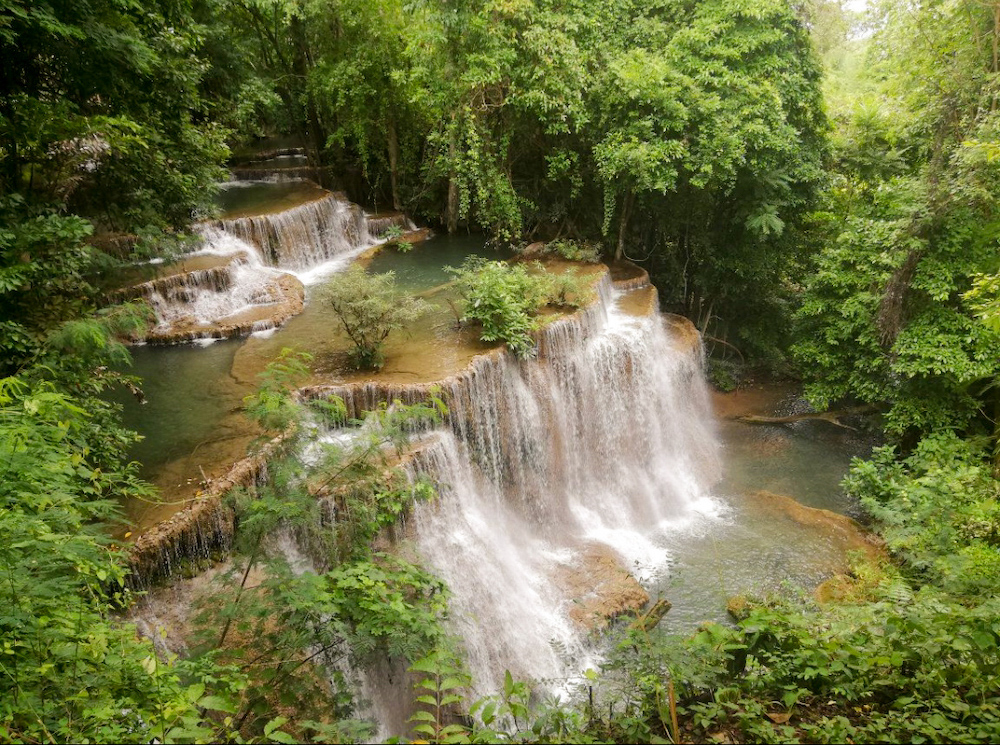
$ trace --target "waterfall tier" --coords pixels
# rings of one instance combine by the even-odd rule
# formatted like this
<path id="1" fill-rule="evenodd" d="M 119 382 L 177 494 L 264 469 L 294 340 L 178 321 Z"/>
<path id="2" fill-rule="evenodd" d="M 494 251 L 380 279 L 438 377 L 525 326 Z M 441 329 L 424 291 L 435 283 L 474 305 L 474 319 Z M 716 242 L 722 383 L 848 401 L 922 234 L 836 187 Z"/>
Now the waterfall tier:
<path id="1" fill-rule="evenodd" d="M 629 573 L 644 581 L 669 567 L 672 534 L 714 503 L 706 495 L 718 472 L 717 448 L 696 334 L 687 322 L 663 323 L 652 287 L 642 287 L 623 294 L 605 274 L 593 305 L 568 317 L 552 321 L 538 332 L 538 358 L 521 362 L 501 347 L 477 356 L 465 369 L 432 385 L 385 384 L 374 381 L 307 389 L 303 397 L 341 396 L 353 417 L 391 401 L 418 402 L 434 391 L 449 407 L 443 426 L 414 434 L 416 446 L 403 464 L 413 478 L 429 478 L 437 487 L 438 499 L 414 506 L 405 533 L 423 560 L 450 587 L 452 631 L 463 640 L 466 661 L 481 693 L 497 690 L 507 669 L 516 677 L 543 680 L 557 687 L 598 661 L 590 630 L 620 612 L 639 609 L 649 597 Z M 208 488 L 203 499 L 136 544 L 132 553 L 136 584 L 167 575 L 184 555 L 202 556 L 229 544 L 234 517 L 218 503 L 225 486 L 266 477 L 261 456 L 238 465 L 225 480 Z M 369 695 L 385 721 L 405 722 L 405 712 L 385 712 L 407 697 L 370 679 Z"/>
<path id="2" fill-rule="evenodd" d="M 217 257 L 217 261 L 204 268 L 178 271 L 117 292 L 116 299 L 145 298 L 156 314 L 157 324 L 142 340 L 154 343 L 174 343 L 206 338 L 226 338 L 274 329 L 302 310 L 304 299 L 303 283 L 314 281 L 375 242 L 394 225 L 402 230 L 414 230 L 412 222 L 402 213 L 388 213 L 367 217 L 361 208 L 339 195 L 315 188 L 321 196 L 277 212 L 214 221 L 197 227 L 204 243 L 200 251 L 184 256 L 184 265 L 199 257 Z M 426 238 L 410 233 L 410 241 Z"/>
<path id="3" fill-rule="evenodd" d="M 288 270 L 305 270 L 341 255 L 373 243 L 364 212 L 360 207 L 335 194 L 328 194 L 320 198 L 278 213 L 216 221 L 211 225 L 256 247 L 267 264 Z"/>
<path id="4" fill-rule="evenodd" d="M 498 689 L 506 670 L 525 678 L 556 679 L 582 669 L 590 653 L 578 608 L 599 590 L 580 579 L 609 557 L 649 578 L 669 564 L 670 534 L 711 504 L 705 494 L 718 475 L 718 456 L 710 405 L 703 377 L 700 345 L 692 345 L 689 333 L 670 333 L 656 310 L 655 294 L 638 289 L 653 300 L 646 313 L 626 313 L 624 300 L 605 278 L 598 301 L 585 311 L 548 325 L 540 332 L 538 360 L 520 362 L 503 350 L 477 357 L 466 370 L 433 386 L 380 385 L 376 382 L 311 390 L 308 395 L 340 396 L 353 414 L 396 399 L 415 403 L 434 389 L 448 406 L 447 427 L 430 434 L 409 463 L 411 475 L 428 477 L 438 486 L 438 501 L 416 506 L 409 527 L 423 559 L 450 586 L 454 628 L 465 643 L 468 664 L 482 692 Z M 646 598 L 626 584 L 631 601 L 608 597 L 599 602 L 617 613 Z"/>
<path id="5" fill-rule="evenodd" d="M 117 296 L 122 299 L 144 299 L 156 313 L 157 323 L 143 339 L 150 343 L 175 343 L 204 338 L 226 338 L 277 327 L 302 310 L 304 299 L 304 288 L 296 278 L 264 265 L 254 248 L 235 237 L 213 229 L 203 231 L 204 247 L 199 253 L 187 256 L 216 257 L 216 266 L 169 274 L 123 290 Z"/>

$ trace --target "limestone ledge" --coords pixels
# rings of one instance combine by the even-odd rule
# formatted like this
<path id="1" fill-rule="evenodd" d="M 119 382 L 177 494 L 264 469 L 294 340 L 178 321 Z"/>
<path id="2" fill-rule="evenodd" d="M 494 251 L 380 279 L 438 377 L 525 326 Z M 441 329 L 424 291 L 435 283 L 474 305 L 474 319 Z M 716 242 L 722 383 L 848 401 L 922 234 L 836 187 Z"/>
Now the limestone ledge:
<path id="1" fill-rule="evenodd" d="M 303 310 L 305 297 L 304 286 L 295 276 L 281 273 L 267 289 L 270 301 L 209 325 L 192 322 L 178 322 L 165 329 L 152 329 L 141 339 L 134 340 L 152 344 L 165 345 L 183 343 L 205 338 L 222 339 L 244 336 L 254 332 L 278 327 Z"/>
<path id="2" fill-rule="evenodd" d="M 266 481 L 268 457 L 279 449 L 294 432 L 289 431 L 272 439 L 257 452 L 236 462 L 225 475 L 206 484 L 196 497 L 175 514 L 139 536 L 129 547 L 129 584 L 136 589 L 145 588 L 171 577 L 184 561 L 192 559 L 209 559 L 215 554 L 228 552 L 231 548 L 236 524 L 235 512 L 223 501 L 224 494 L 236 487 L 250 488 Z"/>

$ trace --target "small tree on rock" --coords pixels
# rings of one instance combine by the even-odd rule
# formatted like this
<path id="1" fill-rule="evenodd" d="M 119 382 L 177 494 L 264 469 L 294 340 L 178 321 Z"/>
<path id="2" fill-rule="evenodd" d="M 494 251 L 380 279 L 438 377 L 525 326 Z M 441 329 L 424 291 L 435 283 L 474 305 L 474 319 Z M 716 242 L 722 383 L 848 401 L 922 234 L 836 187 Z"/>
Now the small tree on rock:
<path id="1" fill-rule="evenodd" d="M 359 369 L 380 369 L 384 363 L 382 350 L 384 341 L 392 331 L 402 328 L 426 313 L 430 306 L 423 300 L 400 292 L 396 286 L 394 273 L 369 274 L 359 267 L 353 267 L 347 271 L 334 276 L 326 286 L 323 296 L 339 318 L 348 336 L 355 346 L 351 354 L 352 363 Z"/>

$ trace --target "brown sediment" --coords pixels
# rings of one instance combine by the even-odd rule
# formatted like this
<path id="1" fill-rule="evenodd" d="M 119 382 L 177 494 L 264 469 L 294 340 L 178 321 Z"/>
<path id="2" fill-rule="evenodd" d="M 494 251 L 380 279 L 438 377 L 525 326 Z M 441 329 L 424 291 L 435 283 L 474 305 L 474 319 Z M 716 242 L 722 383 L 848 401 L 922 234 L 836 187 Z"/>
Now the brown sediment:
<path id="1" fill-rule="evenodd" d="M 435 235 L 430 228 L 423 227 L 406 231 L 399 237 L 391 241 L 397 244 L 404 243 L 412 245 L 426 241 Z"/>
<path id="2" fill-rule="evenodd" d="M 619 307 L 626 314 L 638 317 L 644 317 L 649 316 L 658 311 L 659 307 L 658 294 L 657 290 L 649 284 L 639 288 L 624 291 L 619 301 Z"/>
<path id="3" fill-rule="evenodd" d="M 559 567 L 556 572 L 556 581 L 564 590 L 573 603 L 568 615 L 582 628 L 589 631 L 598 631 L 604 628 L 614 619 L 624 614 L 638 612 L 649 602 L 649 595 L 627 569 L 623 566 L 619 557 L 606 546 L 591 543 L 579 553 L 573 565 Z"/>
<path id="4" fill-rule="evenodd" d="M 347 201 L 342 193 L 329 191 L 310 181 L 304 181 L 298 182 L 288 182 L 279 186 L 274 186 L 273 190 L 286 193 L 273 194 L 273 200 L 264 205 L 257 203 L 226 211 L 219 220 L 209 221 L 208 226 L 225 228 L 225 223 L 235 220 L 272 215 L 301 207 L 305 205 L 331 197 L 338 200 Z"/>
<path id="5" fill-rule="evenodd" d="M 839 569 L 846 572 L 846 558 L 848 552 L 860 551 L 870 560 L 876 561 L 886 557 L 884 542 L 880 537 L 864 528 L 852 518 L 828 510 L 809 507 L 802 504 L 790 497 L 765 491 L 756 491 L 746 494 L 746 498 L 753 501 L 757 508 L 791 520 L 805 527 L 819 532 L 837 548 L 845 563 Z"/>
<path id="6" fill-rule="evenodd" d="M 731 392 L 712 391 L 713 408 L 718 417 L 726 419 L 735 419 L 739 417 L 754 414 L 761 414 L 773 412 L 780 403 L 788 398 L 791 392 L 797 391 L 796 387 L 755 384 L 741 387 Z"/>

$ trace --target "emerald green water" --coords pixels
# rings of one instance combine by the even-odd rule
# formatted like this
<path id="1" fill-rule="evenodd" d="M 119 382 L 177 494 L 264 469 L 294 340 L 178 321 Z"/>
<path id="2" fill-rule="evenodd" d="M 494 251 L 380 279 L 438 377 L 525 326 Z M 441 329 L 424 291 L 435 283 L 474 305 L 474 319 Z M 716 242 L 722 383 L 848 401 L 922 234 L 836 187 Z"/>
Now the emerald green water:
<path id="1" fill-rule="evenodd" d="M 216 198 L 224 220 L 239 217 L 274 213 L 293 208 L 302 204 L 322 197 L 329 193 L 312 182 L 303 180 L 276 183 L 266 182 L 229 182 L 222 185 Z"/>
<path id="2" fill-rule="evenodd" d="M 450 281 L 454 278 L 444 268 L 448 266 L 460 266 L 469 255 L 480 255 L 495 260 L 508 259 L 513 254 L 509 251 L 501 252 L 485 248 L 481 236 L 439 236 L 407 252 L 403 252 L 393 249 L 385 249 L 373 258 L 368 267 L 370 273 L 394 272 L 399 286 L 409 292 L 418 292 Z"/>
<path id="3" fill-rule="evenodd" d="M 241 413 L 242 399 L 254 391 L 257 376 L 286 346 L 315 353 L 316 382 L 333 382 L 351 374 L 343 369 L 347 346 L 333 311 L 317 299 L 323 285 L 308 287 L 305 311 L 272 333 L 205 344 L 133 347 L 133 373 L 141 377 L 146 403 L 140 405 L 129 393 L 118 393 L 114 398 L 123 405 L 125 423 L 144 437 L 130 455 L 142 465 L 141 474 L 161 489 L 165 505 L 130 504 L 127 508 L 131 521 L 137 528 L 145 528 L 173 514 L 182 500 L 194 494 L 203 478 L 221 476 L 259 433 Z M 461 366 L 469 355 L 481 351 L 480 345 L 455 344 L 454 316 L 443 300 L 431 298 L 433 309 L 415 328 L 393 334 L 388 341 L 386 373 L 408 380 Z M 478 254 L 493 258 L 499 256 L 485 247 L 481 236 L 435 237 L 406 253 L 385 249 L 370 262 L 370 272 L 395 271 L 401 288 L 411 293 L 424 292 L 451 279 L 443 267 L 461 264 L 468 255 Z M 425 365 L 415 366 L 420 358 L 427 357 Z"/>
<path id="4" fill-rule="evenodd" d="M 722 512 L 678 533 L 672 553 L 674 560 L 668 576 L 653 583 L 652 595 L 668 598 L 674 605 L 658 628 L 664 633 L 688 633 L 704 621 L 729 622 L 725 603 L 734 595 L 809 592 L 818 584 L 844 568 L 844 545 L 837 532 L 819 516 L 815 524 L 810 524 L 811 513 L 786 510 L 754 495 L 760 490 L 789 497 L 806 506 L 848 515 L 856 507 L 840 486 L 853 457 L 864 457 L 871 452 L 872 440 L 867 436 L 820 421 L 802 421 L 791 425 L 761 426 L 721 417 L 719 427 L 725 473 L 723 481 L 713 490 Z M 794 386 L 773 385 L 750 393 L 746 411 L 764 415 L 785 415 L 805 408 Z M 726 396 L 716 396 L 717 412 L 731 417 Z"/>

